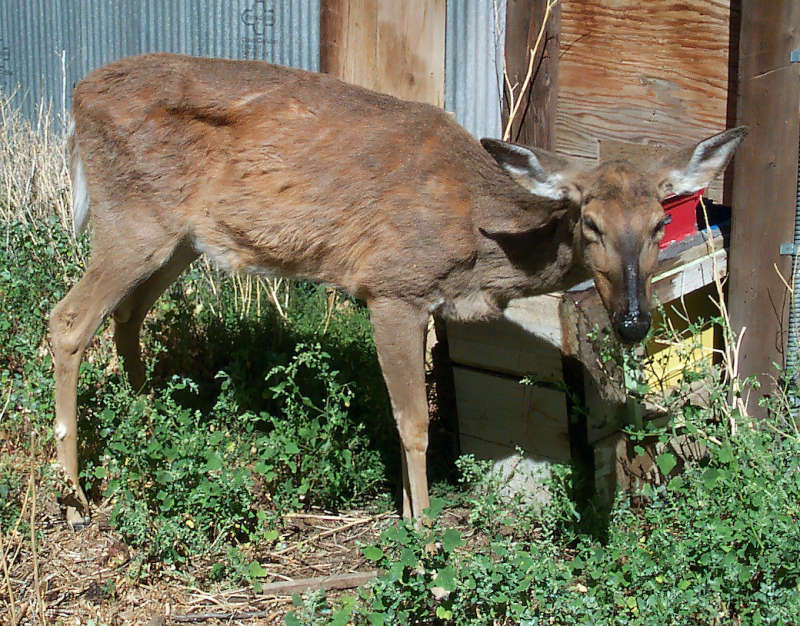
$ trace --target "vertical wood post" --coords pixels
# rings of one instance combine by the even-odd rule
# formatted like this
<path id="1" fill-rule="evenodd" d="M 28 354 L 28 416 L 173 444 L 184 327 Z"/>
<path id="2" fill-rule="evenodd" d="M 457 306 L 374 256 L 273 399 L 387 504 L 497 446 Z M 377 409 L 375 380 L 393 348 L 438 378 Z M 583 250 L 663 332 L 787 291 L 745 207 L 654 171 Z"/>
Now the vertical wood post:
<path id="1" fill-rule="evenodd" d="M 762 390 L 752 396 L 769 393 L 772 379 L 777 373 L 772 364 L 784 362 L 789 306 L 789 294 L 778 272 L 791 283 L 792 257 L 780 255 L 780 244 L 793 242 L 797 188 L 800 92 L 800 63 L 790 63 L 790 52 L 800 48 L 800 3 L 796 0 L 742 0 L 739 69 L 739 123 L 748 125 L 752 131 L 735 155 L 733 194 L 733 212 L 730 251 L 729 308 L 734 331 L 745 329 L 740 355 L 740 374 L 745 377 L 755 374 L 762 384 Z M 758 412 L 755 399 L 751 397 L 750 412 Z"/>
<path id="2" fill-rule="evenodd" d="M 446 1 L 442 0 L 322 0 L 321 15 L 321 69 L 345 81 L 406 99 L 427 102 L 441 107 L 444 103 L 444 72 Z"/>
<path id="3" fill-rule="evenodd" d="M 547 0 L 508 0 L 506 22 L 505 56 L 506 68 L 511 85 L 517 85 L 516 98 L 522 98 L 523 102 L 513 124 L 511 137 L 512 141 L 549 150 L 555 150 L 556 108 L 558 89 L 558 61 L 560 45 L 560 4 L 553 9 L 534 64 L 534 77 L 526 93 L 520 93 L 528 68 L 530 50 L 535 46 L 547 4 Z M 506 85 L 503 112 L 503 126 L 505 127 L 509 113 L 509 99 L 508 88 Z"/>

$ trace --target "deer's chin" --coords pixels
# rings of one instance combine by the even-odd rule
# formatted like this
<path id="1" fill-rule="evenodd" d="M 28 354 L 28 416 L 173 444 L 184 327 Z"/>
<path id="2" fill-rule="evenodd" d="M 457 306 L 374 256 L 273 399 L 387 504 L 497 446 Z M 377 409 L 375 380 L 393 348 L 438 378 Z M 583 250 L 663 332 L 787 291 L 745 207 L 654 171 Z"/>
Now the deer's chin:
<path id="1" fill-rule="evenodd" d="M 634 314 L 627 313 L 623 314 L 618 313 L 614 313 L 612 317 L 612 324 L 615 334 L 620 341 L 624 343 L 631 344 L 637 343 L 646 337 L 651 327 L 651 316 L 649 312 L 641 312 Z"/>

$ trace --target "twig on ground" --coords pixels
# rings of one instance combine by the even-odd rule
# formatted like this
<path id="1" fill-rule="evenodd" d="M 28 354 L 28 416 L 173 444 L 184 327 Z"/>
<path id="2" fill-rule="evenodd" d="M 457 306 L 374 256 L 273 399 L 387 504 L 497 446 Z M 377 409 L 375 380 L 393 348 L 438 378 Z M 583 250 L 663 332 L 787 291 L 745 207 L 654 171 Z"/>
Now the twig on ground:
<path id="1" fill-rule="evenodd" d="M 387 517 L 390 514 L 384 514 L 374 517 L 359 519 L 344 525 L 321 533 L 309 539 L 318 540 L 345 531 L 351 528 Z M 276 556 L 285 554 L 292 551 L 305 544 L 308 540 L 304 540 L 273 553 L 272 554 Z"/>
<path id="2" fill-rule="evenodd" d="M 258 611 L 254 612 L 242 612 L 193 614 L 164 616 L 164 621 L 168 620 L 178 622 L 197 622 L 211 620 L 223 620 L 227 621 L 266 618 L 266 621 L 271 621 L 281 616 L 283 611 Z M 154 618 L 150 623 L 163 623 L 158 618 Z"/>
<path id="3" fill-rule="evenodd" d="M 39 578 L 39 571 L 38 552 L 36 538 L 36 475 L 37 471 L 36 454 L 36 447 L 37 433 L 32 431 L 30 441 L 31 449 L 30 453 L 31 461 L 30 478 L 31 500 L 30 531 L 31 544 L 33 567 L 33 574 L 37 605 L 39 610 L 42 626 L 46 626 L 45 605 L 45 600 L 42 591 Z"/>
<path id="4" fill-rule="evenodd" d="M 11 622 L 12 626 L 16 626 L 18 623 L 16 611 L 14 590 L 12 586 L 8 569 L 8 565 L 6 557 L 6 553 L 3 540 L 3 534 L 0 530 L 0 559 L 1 557 L 5 584 L 9 600 L 9 606 L 11 617 Z"/>

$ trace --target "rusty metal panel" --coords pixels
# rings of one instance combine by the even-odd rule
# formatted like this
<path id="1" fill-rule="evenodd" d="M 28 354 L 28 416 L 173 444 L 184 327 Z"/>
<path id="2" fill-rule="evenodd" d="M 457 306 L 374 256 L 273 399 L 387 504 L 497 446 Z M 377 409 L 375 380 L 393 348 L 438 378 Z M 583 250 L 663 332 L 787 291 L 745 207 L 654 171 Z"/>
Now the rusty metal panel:
<path id="1" fill-rule="evenodd" d="M 232 0 L 224 3 L 214 0 L 0 0 L 0 89 L 5 95 L 14 94 L 14 101 L 30 119 L 35 120 L 43 108 L 52 110 L 57 117 L 69 110 L 72 86 L 91 70 L 117 58 L 154 51 L 164 51 L 203 56 L 262 60 L 315 71 L 319 69 L 319 36 L 320 0 Z"/>
<path id="2" fill-rule="evenodd" d="M 445 53 L 445 108 L 455 114 L 457 121 L 476 137 L 501 137 L 501 108 L 503 89 L 503 66 L 506 19 L 506 0 L 451 0 L 447 5 L 446 48 Z"/>

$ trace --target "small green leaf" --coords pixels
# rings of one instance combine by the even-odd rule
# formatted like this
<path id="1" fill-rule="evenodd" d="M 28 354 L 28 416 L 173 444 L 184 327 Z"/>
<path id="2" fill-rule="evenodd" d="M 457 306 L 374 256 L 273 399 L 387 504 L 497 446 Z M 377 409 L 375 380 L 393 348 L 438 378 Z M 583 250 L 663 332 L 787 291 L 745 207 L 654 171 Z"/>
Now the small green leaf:
<path id="1" fill-rule="evenodd" d="M 462 538 L 460 531 L 449 527 L 445 532 L 442 541 L 442 546 L 445 552 L 449 553 L 453 551 L 455 548 L 464 546 L 466 543 Z"/>
<path id="2" fill-rule="evenodd" d="M 369 615 L 370 623 L 374 626 L 384 626 L 385 622 L 385 614 L 376 612 Z"/>
<path id="3" fill-rule="evenodd" d="M 286 626 L 303 626 L 301 621 L 297 617 L 294 612 L 290 612 L 286 614 L 284 619 Z"/>
<path id="4" fill-rule="evenodd" d="M 712 489 L 721 475 L 718 469 L 712 468 L 707 468 L 703 474 L 703 482 L 706 489 Z"/>
<path id="5" fill-rule="evenodd" d="M 734 456 L 733 451 L 729 445 L 725 445 L 720 448 L 718 454 L 719 461 L 723 463 L 728 463 L 732 460 Z"/>
<path id="6" fill-rule="evenodd" d="M 451 592 L 456 590 L 456 572 L 452 567 L 448 566 L 438 571 L 434 580 L 429 583 L 429 588 L 440 587 L 446 591 Z"/>
<path id="7" fill-rule="evenodd" d="M 94 468 L 94 475 L 96 478 L 101 480 L 107 477 L 107 471 L 104 467 L 100 466 Z"/>
<path id="8" fill-rule="evenodd" d="M 402 548 L 400 558 L 400 563 L 405 566 L 411 568 L 415 568 L 418 561 L 414 551 L 409 548 Z"/>
<path id="9" fill-rule="evenodd" d="M 343 609 L 336 612 L 332 615 L 329 624 L 331 626 L 347 626 L 350 620 L 350 616 L 351 612 Z"/>
<path id="10" fill-rule="evenodd" d="M 432 520 L 437 518 L 440 514 L 444 507 L 448 504 L 447 500 L 440 498 L 434 497 L 430 499 L 430 506 L 423 510 L 423 515 Z"/>
<path id="11" fill-rule="evenodd" d="M 385 556 L 382 550 L 375 546 L 368 546 L 361 549 L 363 555 L 369 560 L 378 562 L 377 561 L 381 560 Z"/>
<path id="12" fill-rule="evenodd" d="M 288 454 L 299 454 L 301 451 L 299 447 L 293 442 L 287 442 L 286 446 L 284 451 Z"/>
<path id="13" fill-rule="evenodd" d="M 205 467 L 205 471 L 217 471 L 221 469 L 223 465 L 222 458 L 216 453 L 212 451 L 206 451 L 205 454 L 207 461 L 207 463 Z"/>
<path id="14" fill-rule="evenodd" d="M 657 457 L 656 462 L 658 466 L 662 473 L 666 476 L 674 469 L 677 464 L 677 460 L 673 454 L 666 451 Z"/>
<path id="15" fill-rule="evenodd" d="M 446 609 L 443 605 L 439 605 L 436 610 L 436 616 L 441 619 L 448 620 L 452 619 L 453 614 L 451 610 Z"/>
<path id="16" fill-rule="evenodd" d="M 247 570 L 249 578 L 257 578 L 266 576 L 268 573 L 261 565 L 258 561 L 254 561 L 250 563 Z"/>
<path id="17" fill-rule="evenodd" d="M 225 438 L 225 434 L 221 431 L 217 430 L 210 435 L 209 442 L 212 445 L 217 445 L 222 442 Z"/>

